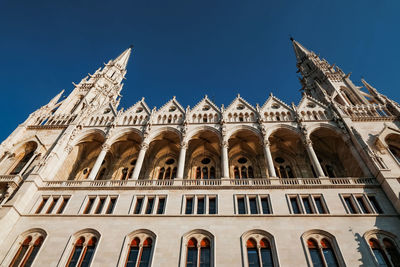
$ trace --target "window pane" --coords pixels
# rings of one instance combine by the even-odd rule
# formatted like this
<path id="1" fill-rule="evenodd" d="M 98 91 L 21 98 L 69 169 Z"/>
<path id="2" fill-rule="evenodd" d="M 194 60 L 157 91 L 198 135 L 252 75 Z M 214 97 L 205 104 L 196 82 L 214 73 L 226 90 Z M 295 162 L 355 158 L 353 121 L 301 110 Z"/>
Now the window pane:
<path id="1" fill-rule="evenodd" d="M 323 255 L 324 253 L 325 260 L 327 264 L 327 267 L 336 267 L 338 266 L 336 258 L 331 248 L 324 248 L 323 251 Z"/>
<path id="2" fill-rule="evenodd" d="M 351 201 L 350 197 L 345 197 L 344 199 L 348 209 L 351 214 L 355 214 L 357 213 Z"/>
<path id="3" fill-rule="evenodd" d="M 316 267 L 324 267 L 322 259 L 320 254 L 318 250 L 319 249 L 309 249 L 310 254 L 313 266 Z"/>
<path id="4" fill-rule="evenodd" d="M 69 197 L 63 197 L 62 203 L 59 208 L 57 212 L 57 214 L 62 214 L 69 200 Z"/>
<path id="5" fill-rule="evenodd" d="M 157 210 L 157 214 L 164 214 L 165 198 L 159 198 L 159 201 Z"/>
<path id="6" fill-rule="evenodd" d="M 80 267 L 87 267 L 89 266 L 93 256 L 95 250 L 95 246 L 87 246 L 87 248 L 86 252 L 84 256 Z"/>
<path id="7" fill-rule="evenodd" d="M 68 267 L 74 267 L 76 266 L 81 253 L 83 248 L 82 246 L 75 246 L 75 249 L 74 250 L 70 261 Z"/>
<path id="8" fill-rule="evenodd" d="M 213 198 L 209 198 L 209 214 L 215 214 L 217 213 L 216 208 L 216 199 L 214 196 Z"/>
<path id="9" fill-rule="evenodd" d="M 249 201 L 250 206 L 250 210 L 251 214 L 258 214 L 256 199 L 257 198 L 250 198 Z"/>
<path id="10" fill-rule="evenodd" d="M 269 206 L 269 201 L 267 197 L 263 197 L 262 199 L 261 197 L 262 210 L 263 214 L 271 214 Z"/>
<path id="11" fill-rule="evenodd" d="M 205 208 L 205 203 L 204 198 L 198 198 L 197 209 L 197 214 L 204 214 Z"/>
<path id="12" fill-rule="evenodd" d="M 395 267 L 396 267 L 400 266 L 400 256 L 399 252 L 396 247 L 393 243 L 393 242 L 386 238 L 384 240 L 383 238 L 383 243 L 386 250 L 389 255 L 389 256 L 391 260 L 395 265 Z"/>
<path id="13" fill-rule="evenodd" d="M 368 198 L 370 201 L 376 213 L 382 214 L 383 212 L 383 211 L 379 205 L 375 197 L 376 196 L 368 196 Z"/>
<path id="14" fill-rule="evenodd" d="M 148 198 L 147 206 L 146 210 L 146 214 L 151 214 L 153 209 L 154 202 L 154 198 Z"/>
<path id="15" fill-rule="evenodd" d="M 362 213 L 367 214 L 365 213 L 370 213 L 366 207 L 364 201 L 363 202 L 363 197 L 357 197 L 356 199 L 361 209 Z"/>
<path id="16" fill-rule="evenodd" d="M 130 252 L 129 250 L 128 258 L 127 262 L 126 267 L 135 267 L 139 251 L 139 247 L 130 247 Z"/>
<path id="17" fill-rule="evenodd" d="M 323 206 L 322 201 L 320 197 L 314 197 L 314 200 L 319 214 L 325 214 L 326 212 Z"/>
<path id="18" fill-rule="evenodd" d="M 150 263 L 151 249 L 151 247 L 143 247 L 142 254 L 140 260 L 139 267 L 148 267 Z"/>
<path id="19" fill-rule="evenodd" d="M 243 197 L 237 199 L 238 203 L 238 213 L 240 214 L 244 214 L 246 213 L 245 206 L 245 201 Z"/>
<path id="20" fill-rule="evenodd" d="M 263 267 L 273 267 L 273 263 L 271 250 L 268 248 L 261 248 L 262 266 Z"/>
<path id="21" fill-rule="evenodd" d="M 103 198 L 100 198 L 98 205 L 95 211 L 95 214 L 100 214 L 102 212 L 105 202 L 106 198 L 102 197 Z"/>
<path id="22" fill-rule="evenodd" d="M 298 205 L 296 197 L 291 197 L 290 200 L 292 208 L 293 213 L 296 214 L 300 214 L 300 210 Z"/>
<path id="23" fill-rule="evenodd" d="M 185 214 L 192 214 L 193 206 L 193 198 L 187 198 L 186 201 L 186 207 Z"/>
<path id="24" fill-rule="evenodd" d="M 43 198 L 40 204 L 35 212 L 37 214 L 41 213 L 42 210 L 48 200 L 48 197 L 44 198 Z"/>
<path id="25" fill-rule="evenodd" d="M 32 264 L 40 248 L 40 245 L 36 246 L 33 246 L 33 248 L 31 252 L 31 253 L 26 261 L 26 264 L 25 262 L 24 267 L 30 267 Z"/>
<path id="26" fill-rule="evenodd" d="M 302 199 L 305 210 L 306 213 L 308 214 L 312 214 L 313 212 L 311 208 L 310 202 L 308 197 L 303 197 Z"/>
<path id="27" fill-rule="evenodd" d="M 58 197 L 56 198 L 53 197 L 52 201 L 49 207 L 46 212 L 47 214 L 51 214 L 52 213 L 55 206 L 59 198 Z"/>
<path id="28" fill-rule="evenodd" d="M 211 263 L 210 256 L 210 248 L 208 247 L 202 247 L 200 251 L 200 267 L 210 267 L 210 261 Z"/>
<path id="29" fill-rule="evenodd" d="M 188 248 L 187 258 L 186 267 L 197 267 L 197 249 L 196 247 L 194 248 Z"/>
<path id="30" fill-rule="evenodd" d="M 140 214 L 140 213 L 142 206 L 143 202 L 143 198 L 138 198 L 137 201 L 134 212 L 134 214 Z"/>
<path id="31" fill-rule="evenodd" d="M 379 249 L 375 248 L 374 250 L 373 248 L 373 252 L 377 261 L 380 267 L 381 266 L 390 266 L 389 264 L 382 253 L 383 252 Z"/>
<path id="32" fill-rule="evenodd" d="M 87 205 L 83 213 L 85 214 L 89 214 L 91 211 L 95 198 L 91 197 L 93 198 L 89 198 Z"/>
<path id="33" fill-rule="evenodd" d="M 114 197 L 110 199 L 110 202 L 107 208 L 106 214 L 112 214 L 115 206 L 116 200 L 116 198 Z"/>
<path id="34" fill-rule="evenodd" d="M 19 266 L 19 265 L 26 253 L 29 247 L 28 245 L 22 245 L 17 253 L 17 254 L 14 259 L 13 262 L 12 267 L 16 267 Z"/>
<path id="35" fill-rule="evenodd" d="M 247 252 L 248 258 L 249 267 L 260 267 L 259 259 L 257 251 L 257 248 L 247 248 Z"/>

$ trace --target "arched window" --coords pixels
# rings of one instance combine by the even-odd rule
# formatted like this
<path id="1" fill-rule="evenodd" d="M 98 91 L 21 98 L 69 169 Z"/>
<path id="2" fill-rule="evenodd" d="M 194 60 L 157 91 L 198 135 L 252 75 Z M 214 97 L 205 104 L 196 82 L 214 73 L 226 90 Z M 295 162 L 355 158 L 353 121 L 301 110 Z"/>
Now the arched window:
<path id="1" fill-rule="evenodd" d="M 203 175 L 203 179 L 208 179 L 208 168 L 207 167 L 203 167 L 202 170 Z"/>
<path id="2" fill-rule="evenodd" d="M 80 234 L 74 241 L 72 250 L 67 262 L 66 267 L 86 267 L 90 266 L 95 252 L 98 241 L 98 237 L 91 233 L 86 233 L 84 234 Z"/>
<path id="3" fill-rule="evenodd" d="M 159 170 L 158 179 L 161 180 L 165 177 L 164 176 L 165 168 L 163 167 Z"/>
<path id="4" fill-rule="evenodd" d="M 245 157 L 241 156 L 240 156 L 232 161 L 234 165 L 233 168 L 233 175 L 235 178 L 236 179 L 241 179 L 254 178 L 254 170 L 252 164 L 252 162 Z"/>
<path id="5" fill-rule="evenodd" d="M 252 166 L 249 166 L 248 169 L 248 178 L 254 178 L 254 174 Z"/>
<path id="6" fill-rule="evenodd" d="M 174 167 L 172 171 L 171 179 L 172 177 L 172 179 L 176 178 L 177 172 L 177 167 Z"/>
<path id="7" fill-rule="evenodd" d="M 240 177 L 239 171 L 238 167 L 234 167 L 234 175 L 235 179 L 239 179 Z"/>
<path id="8" fill-rule="evenodd" d="M 392 145 L 389 145 L 389 149 L 390 151 L 397 161 L 398 162 L 400 163 L 400 148 L 399 150 L 396 146 Z"/>
<path id="9" fill-rule="evenodd" d="M 158 174 L 157 171 L 153 172 L 155 173 L 154 177 L 159 180 L 166 179 L 171 179 L 176 178 L 177 166 L 177 161 L 173 158 L 168 156 L 164 158 L 163 158 L 157 162 L 157 163 L 155 171 L 158 167 Z"/>
<path id="10" fill-rule="evenodd" d="M 314 267 L 332 267 L 345 266 L 344 262 L 334 237 L 330 234 L 326 232 L 319 230 L 314 230 L 302 235 L 303 241 L 305 242 L 305 246 L 307 250 L 307 255 L 310 265 Z"/>
<path id="11" fill-rule="evenodd" d="M 400 257 L 399 248 L 395 241 L 395 236 L 387 232 L 375 230 L 373 230 L 369 233 L 365 233 L 365 237 L 370 247 L 372 253 L 378 266 L 387 266 L 400 267 Z"/>
<path id="12" fill-rule="evenodd" d="M 198 230 L 193 233 L 189 234 L 184 239 L 183 237 L 184 247 L 186 251 L 182 253 L 182 257 L 183 257 L 182 261 L 185 267 L 210 267 L 214 266 L 213 259 L 213 240 L 210 234 L 202 230 Z"/>
<path id="13" fill-rule="evenodd" d="M 289 162 L 283 158 L 281 157 L 276 157 L 275 160 L 274 159 L 276 173 L 279 178 L 295 178 L 295 174 Z"/>
<path id="14" fill-rule="evenodd" d="M 198 167 L 196 169 L 196 179 L 201 179 L 201 169 L 202 168 Z"/>
<path id="15" fill-rule="evenodd" d="M 144 240 L 142 244 L 139 238 L 135 237 L 131 242 L 128 253 L 128 255 L 125 266 L 128 267 L 145 267 L 150 266 L 152 249 L 152 244 L 153 242 L 151 238 L 149 237 Z"/>
<path id="16" fill-rule="evenodd" d="M 210 169 L 210 179 L 215 179 L 216 175 L 215 172 L 216 174 L 215 167 L 212 166 Z"/>
<path id="17" fill-rule="evenodd" d="M 96 180 L 103 180 L 105 175 L 106 169 L 107 168 L 102 168 L 98 175 Z"/>
<path id="18" fill-rule="evenodd" d="M 215 163 L 213 159 L 205 156 L 203 154 L 203 156 L 195 158 L 193 161 L 193 168 L 194 178 L 197 179 L 215 179 L 216 174 Z"/>
<path id="19" fill-rule="evenodd" d="M 24 238 L 16 253 L 9 266 L 12 267 L 25 267 L 32 266 L 32 264 L 41 247 L 44 240 L 44 238 L 42 234 L 36 233 L 34 233 Z"/>
<path id="20" fill-rule="evenodd" d="M 22 158 L 11 172 L 10 174 L 15 175 L 13 174 L 18 174 L 25 166 L 33 156 L 34 155 L 34 151 L 32 151 L 29 153 L 24 155 L 23 158 Z"/>
<path id="21" fill-rule="evenodd" d="M 273 239 L 271 235 L 264 231 L 260 230 L 255 230 L 247 233 L 242 236 L 242 242 L 244 245 L 243 249 L 245 250 L 244 257 L 244 265 L 250 267 L 269 267 L 278 266 L 278 263 L 276 251 L 273 248 Z"/>
<path id="22" fill-rule="evenodd" d="M 171 169 L 172 168 L 168 167 L 165 173 L 165 179 L 170 179 L 171 177 Z"/>

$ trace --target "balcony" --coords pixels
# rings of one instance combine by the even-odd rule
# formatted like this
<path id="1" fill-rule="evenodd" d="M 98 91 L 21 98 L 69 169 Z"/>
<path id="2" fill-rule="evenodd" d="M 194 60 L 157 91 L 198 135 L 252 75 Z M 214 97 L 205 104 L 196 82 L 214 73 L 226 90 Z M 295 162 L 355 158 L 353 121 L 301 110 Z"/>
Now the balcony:
<path id="1" fill-rule="evenodd" d="M 211 188 L 215 189 L 222 188 L 251 188 L 270 189 L 293 188 L 350 188 L 375 187 L 380 185 L 375 178 L 358 178 L 350 177 L 348 178 L 285 178 L 241 179 L 219 179 L 197 180 L 182 179 L 162 180 L 97 180 L 91 181 L 85 180 L 77 181 L 73 180 L 69 181 L 44 181 L 38 186 L 43 190 L 57 188 L 92 189 L 111 189 L 115 188 L 122 189 L 185 189 Z"/>

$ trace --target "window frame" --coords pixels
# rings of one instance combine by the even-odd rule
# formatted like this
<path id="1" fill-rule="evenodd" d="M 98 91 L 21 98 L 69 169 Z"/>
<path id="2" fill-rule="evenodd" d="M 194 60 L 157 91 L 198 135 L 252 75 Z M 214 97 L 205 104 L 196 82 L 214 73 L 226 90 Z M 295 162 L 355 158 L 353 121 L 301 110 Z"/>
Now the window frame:
<path id="1" fill-rule="evenodd" d="M 199 266 L 200 260 L 200 253 L 199 255 L 201 241 L 205 238 L 209 239 L 210 245 L 210 267 L 214 267 L 216 266 L 215 259 L 215 239 L 214 235 L 209 232 L 205 230 L 197 229 L 185 234 L 182 238 L 181 250 L 180 257 L 180 262 L 179 266 L 182 267 L 186 267 L 186 263 L 187 257 L 188 247 L 187 245 L 189 240 L 193 238 L 196 239 L 197 243 L 198 254 L 197 255 L 197 266 Z"/>
<path id="2" fill-rule="evenodd" d="M 381 230 L 374 229 L 369 231 L 364 234 L 364 240 L 369 248 L 370 254 L 372 258 L 374 263 L 378 266 L 378 262 L 372 249 L 369 243 L 370 238 L 371 239 L 375 239 L 377 240 L 382 251 L 393 267 L 394 265 L 388 252 L 387 251 L 386 247 L 382 244 L 384 239 L 388 239 L 394 245 L 397 250 L 398 253 L 400 253 L 400 245 L 397 237 L 389 232 Z"/>
<path id="3" fill-rule="evenodd" d="M 38 215 L 63 215 L 72 197 L 72 195 L 51 195 L 45 194 L 40 196 L 39 197 L 32 208 L 30 212 L 31 214 Z M 59 212 L 64 202 L 66 202 L 62 210 L 62 212 Z M 69 199 L 66 201 L 64 200 Z"/>
<path id="4" fill-rule="evenodd" d="M 249 265 L 247 251 L 247 241 L 251 238 L 255 240 L 257 244 L 258 255 L 259 259 L 261 259 L 260 248 L 260 240 L 265 239 L 269 242 L 273 264 L 274 267 L 278 267 L 280 266 L 279 259 L 277 251 L 276 243 L 274 238 L 271 234 L 267 232 L 262 230 L 256 229 L 257 230 L 252 230 L 244 233 L 241 237 L 241 245 L 242 259 L 243 265 L 244 267 L 248 267 Z M 262 266 L 262 262 L 260 262 L 260 266 Z"/>
<path id="5" fill-rule="evenodd" d="M 100 215 L 113 215 L 117 205 L 119 197 L 119 195 L 114 194 L 111 194 L 107 195 L 87 195 L 82 203 L 80 210 L 79 209 L 78 214 L 83 215 L 99 216 Z M 111 203 L 111 199 L 115 199 L 115 202 L 111 213 L 107 213 L 109 206 Z M 89 202 L 92 199 L 94 199 L 89 211 L 87 211 Z M 101 207 L 100 211 L 97 210 L 100 206 L 101 202 L 99 202 L 103 199 L 104 199 L 104 201 Z"/>
<path id="6" fill-rule="evenodd" d="M 39 249 L 34 258 L 31 266 L 35 266 L 35 263 L 37 259 L 40 255 L 39 255 L 43 249 L 42 249 L 47 239 L 47 234 L 44 230 L 37 228 L 35 228 L 30 230 L 26 231 L 18 236 L 7 253 L 4 259 L 1 263 L 5 266 L 9 266 L 14 261 L 16 256 L 25 240 L 30 236 L 32 237 L 31 241 L 29 242 L 29 246 L 27 250 L 25 252 L 21 260 L 21 263 L 26 261 L 29 257 L 31 254 L 34 244 L 38 238 L 42 237 L 43 239 Z M 27 256 L 29 252 L 29 256 L 27 258 Z"/>
<path id="7" fill-rule="evenodd" d="M 339 194 L 346 213 L 348 215 L 374 215 L 385 214 L 385 210 L 383 209 L 381 204 L 380 204 L 376 194 L 360 193 L 343 193 Z M 351 213 L 347 205 L 345 199 L 349 198 L 356 212 L 355 213 Z M 379 213 L 371 202 L 369 198 L 370 197 L 374 197 L 382 213 Z M 367 211 L 368 212 L 363 212 L 363 210 L 358 201 L 358 198 L 361 198 L 362 203 L 364 204 Z"/>
<path id="8" fill-rule="evenodd" d="M 83 251 L 86 250 L 88 241 L 92 239 L 91 238 L 95 237 L 97 240 L 96 244 L 89 266 L 93 266 L 93 263 L 96 257 L 101 240 L 101 236 L 99 232 L 93 229 L 84 229 L 72 235 L 69 240 L 67 245 L 67 249 L 65 249 L 60 261 L 60 266 L 68 266 L 73 252 L 75 247 L 75 243 L 82 237 L 84 237 L 85 241 L 83 245 L 83 249 L 79 256 L 78 262 L 81 262 L 82 260 Z"/>
<path id="9" fill-rule="evenodd" d="M 267 215 L 272 215 L 273 213 L 272 203 L 271 198 L 269 194 L 235 194 L 234 197 L 234 211 L 235 215 L 248 215 L 252 216 Z M 245 209 L 245 213 L 243 214 L 239 213 L 239 204 L 238 200 L 240 199 L 243 198 L 244 200 Z M 250 199 L 254 199 L 255 198 L 257 212 L 255 213 L 251 213 L 250 206 Z M 263 199 L 266 198 L 268 203 L 268 210 L 271 212 L 266 214 L 264 212 L 263 214 L 262 198 Z"/>
<path id="10" fill-rule="evenodd" d="M 321 254 L 322 250 L 321 241 L 324 239 L 328 240 L 332 248 L 332 250 L 335 256 L 337 263 L 339 267 L 346 267 L 345 261 L 344 260 L 343 255 L 338 245 L 335 237 L 329 233 L 325 231 L 315 229 L 317 230 L 311 230 L 304 233 L 301 237 L 301 239 L 306 258 L 308 265 L 309 266 L 313 267 L 312 261 L 307 242 L 309 239 L 313 239 L 317 242 L 319 251 Z M 326 262 L 325 257 L 322 253 L 321 255 L 322 261 L 325 265 L 326 267 Z"/>
<path id="11" fill-rule="evenodd" d="M 152 239 L 151 251 L 149 259 L 149 267 L 151 267 L 153 264 L 155 250 L 157 243 L 157 238 L 156 234 L 149 230 L 145 229 L 141 229 L 134 231 L 129 234 L 126 236 L 122 246 L 122 250 L 117 264 L 118 267 L 124 267 L 126 266 L 129 255 L 131 243 L 136 237 L 140 240 L 139 250 L 139 254 L 135 266 L 138 267 L 138 261 L 140 254 L 143 250 L 143 242 L 148 238 Z"/>
<path id="12" fill-rule="evenodd" d="M 218 215 L 219 203 L 217 194 L 188 194 L 182 196 L 181 214 L 184 215 L 190 215 L 207 216 Z M 198 200 L 203 198 L 204 202 L 204 208 L 203 213 L 199 214 L 198 211 Z M 186 213 L 187 199 L 190 199 L 188 198 L 192 198 L 192 208 L 191 213 Z M 215 199 L 215 213 L 210 213 L 210 209 L 209 202 L 210 204 L 210 199 Z"/>
<path id="13" fill-rule="evenodd" d="M 323 194 L 286 194 L 287 201 L 290 214 L 295 215 L 307 215 L 311 216 L 318 215 L 325 215 L 330 214 L 330 212 L 327 205 L 324 197 Z M 323 209 L 325 213 L 320 213 L 318 209 L 317 205 L 315 201 L 315 198 L 319 198 L 321 202 L 322 206 L 322 210 Z M 291 199 L 295 199 L 299 209 L 299 213 L 294 213 L 294 211 L 292 205 Z M 306 210 L 303 199 L 307 199 L 310 205 L 311 213 L 307 213 Z"/>
<path id="14" fill-rule="evenodd" d="M 134 195 L 132 199 L 131 205 L 129 210 L 129 214 L 137 216 L 138 215 L 145 216 L 158 215 L 162 215 L 166 214 L 167 208 L 168 199 L 168 195 L 166 194 L 141 194 L 137 195 Z M 160 199 L 164 199 L 164 203 L 163 212 L 161 213 L 157 213 Z M 149 199 L 153 199 L 153 201 L 152 208 L 150 213 L 146 213 L 148 208 Z M 138 203 L 138 199 L 142 199 L 140 210 L 136 214 L 136 208 Z"/>

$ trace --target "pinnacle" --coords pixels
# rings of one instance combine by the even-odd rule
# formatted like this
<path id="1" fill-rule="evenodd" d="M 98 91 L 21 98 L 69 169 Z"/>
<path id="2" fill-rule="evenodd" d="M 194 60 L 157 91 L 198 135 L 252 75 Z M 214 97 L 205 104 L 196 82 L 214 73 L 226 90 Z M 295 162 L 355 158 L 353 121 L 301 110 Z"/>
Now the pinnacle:
<path id="1" fill-rule="evenodd" d="M 114 63 L 123 69 L 126 69 L 127 64 L 133 47 L 132 45 L 127 49 L 120 55 L 114 60 Z"/>
<path id="2" fill-rule="evenodd" d="M 290 36 L 290 40 L 292 41 L 293 46 L 296 56 L 297 60 L 300 61 L 311 52 L 308 50 L 298 42 L 291 37 Z"/>

